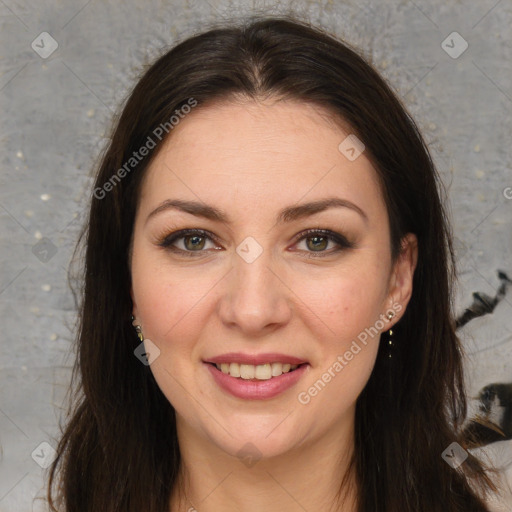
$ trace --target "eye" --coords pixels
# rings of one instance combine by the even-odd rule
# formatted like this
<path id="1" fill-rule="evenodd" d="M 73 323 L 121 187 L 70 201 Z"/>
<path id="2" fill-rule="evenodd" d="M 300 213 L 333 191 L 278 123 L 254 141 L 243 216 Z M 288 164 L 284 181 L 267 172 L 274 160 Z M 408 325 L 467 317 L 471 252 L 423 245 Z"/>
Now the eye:
<path id="1" fill-rule="evenodd" d="M 305 241 L 306 248 L 307 252 L 311 252 L 305 257 L 324 257 L 348 248 L 353 248 L 354 244 L 348 241 L 347 238 L 340 234 L 329 230 L 317 228 L 308 230 L 297 235 L 296 241 L 299 242 Z M 334 250 L 325 251 L 329 242 L 333 242 L 335 246 Z"/>
<path id="2" fill-rule="evenodd" d="M 211 241 L 215 241 L 215 237 L 211 234 L 203 230 L 195 229 L 185 229 L 172 233 L 164 238 L 158 245 L 174 252 L 179 252 L 187 256 L 196 256 L 192 253 L 203 252 L 207 240 Z M 179 244 L 183 249 L 175 246 L 177 241 L 183 241 Z"/>
<path id="3" fill-rule="evenodd" d="M 305 241 L 305 252 L 309 253 L 306 257 L 314 258 L 327 256 L 345 249 L 354 247 L 354 244 L 348 241 L 343 235 L 324 229 L 316 228 L 299 233 L 295 238 L 295 246 L 300 242 Z M 206 231 L 198 229 L 183 229 L 167 235 L 158 245 L 174 252 L 182 254 L 186 256 L 197 256 L 201 253 L 206 252 L 205 246 L 208 241 L 212 242 L 216 242 L 216 237 L 212 234 Z M 329 242 L 335 243 L 335 247 L 329 251 L 326 251 Z M 219 246 L 214 246 L 213 250 L 219 250 Z"/>

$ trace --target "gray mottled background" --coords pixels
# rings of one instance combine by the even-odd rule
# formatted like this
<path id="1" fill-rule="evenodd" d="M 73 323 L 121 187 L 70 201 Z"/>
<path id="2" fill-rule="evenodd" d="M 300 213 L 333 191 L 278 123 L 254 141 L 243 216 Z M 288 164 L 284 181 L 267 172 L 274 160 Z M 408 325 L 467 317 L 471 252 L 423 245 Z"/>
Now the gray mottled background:
<path id="1" fill-rule="evenodd" d="M 212 21 L 253 13 L 273 13 L 293 11 L 332 31 L 360 48 L 397 90 L 423 130 L 448 191 L 460 267 L 457 307 L 461 311 L 470 303 L 473 290 L 493 295 L 498 285 L 497 268 L 512 274 L 512 198 L 511 150 L 512 104 L 512 1 L 407 0 L 298 1 L 278 3 L 215 0 L 145 1 L 48 1 L 0 0 L 0 145 L 0 240 L 1 256 L 0 279 L 0 512 L 23 512 L 45 510 L 44 503 L 33 499 L 41 495 L 46 471 L 39 466 L 50 458 L 73 358 L 71 350 L 75 312 L 66 273 L 91 190 L 93 165 L 105 143 L 111 118 L 140 71 L 141 65 L 151 60 L 161 49 L 203 28 Z M 508 296 L 490 316 L 472 321 L 463 332 L 468 354 L 468 392 L 470 396 L 489 382 L 512 382 L 512 296 Z M 489 452 L 511 471 L 512 453 L 509 443 L 496 443 Z M 59 46 L 48 56 L 53 44 Z"/>

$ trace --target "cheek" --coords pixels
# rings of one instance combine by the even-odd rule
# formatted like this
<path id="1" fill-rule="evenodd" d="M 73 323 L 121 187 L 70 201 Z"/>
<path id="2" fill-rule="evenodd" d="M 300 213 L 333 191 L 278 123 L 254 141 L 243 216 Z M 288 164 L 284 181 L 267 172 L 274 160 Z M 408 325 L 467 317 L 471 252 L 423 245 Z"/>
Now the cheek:
<path id="1" fill-rule="evenodd" d="M 132 264 L 132 283 L 134 299 L 137 307 L 137 313 L 143 327 L 144 336 L 159 348 L 159 356 L 151 364 L 150 369 L 159 387 L 172 405 L 179 410 L 187 410 L 188 395 L 182 391 L 193 379 L 193 368 L 186 363 L 193 360 L 194 340 L 199 338 L 202 325 L 205 321 L 198 318 L 202 298 L 205 293 L 204 288 L 197 286 L 200 278 L 187 279 L 183 273 L 171 269 L 160 261 L 155 261 L 154 256 L 145 254 L 142 250 L 138 254 L 134 252 Z"/>
<path id="2" fill-rule="evenodd" d="M 299 403 L 311 405 L 306 410 L 336 422 L 356 400 L 366 384 L 372 372 L 379 347 L 382 307 L 385 294 L 385 281 L 376 265 L 368 264 L 351 268 L 339 269 L 333 275 L 314 281 L 304 280 L 296 292 L 311 309 L 307 314 L 310 322 L 309 328 L 315 340 L 317 351 L 317 359 L 305 386 L 300 390 Z"/>
<path id="3" fill-rule="evenodd" d="M 379 320 L 382 313 L 381 290 L 376 288 L 374 278 L 372 286 L 369 276 L 353 272 L 343 276 L 326 280 L 320 289 L 305 282 L 301 294 L 310 293 L 305 301 L 315 305 L 311 309 L 315 314 L 310 313 L 311 323 L 317 345 L 318 358 L 305 385 L 299 390 L 298 401 L 305 407 L 304 412 L 314 417 L 322 417 L 325 423 L 340 421 L 355 402 L 367 383 L 374 367 L 380 340 Z"/>
<path id="4" fill-rule="evenodd" d="M 212 287 L 213 283 L 209 284 L 207 279 L 198 277 L 199 273 L 184 272 L 167 262 L 164 254 L 147 247 L 141 240 L 139 244 L 135 243 L 134 247 L 131 270 L 133 298 L 136 305 L 137 314 L 144 328 L 144 335 L 159 345 L 165 345 L 168 338 L 174 337 L 175 333 L 186 326 L 190 327 L 197 324 L 190 320 L 194 315 L 194 307 L 200 302 L 206 291 Z"/>
<path id="5" fill-rule="evenodd" d="M 180 279 L 177 275 L 169 275 L 156 268 L 152 274 L 146 273 L 146 278 L 142 280 L 134 279 L 133 286 L 138 313 L 144 326 L 144 333 L 158 344 L 164 351 L 171 340 L 176 339 L 185 340 L 193 335 L 194 328 L 199 330 L 200 324 L 196 319 L 200 305 L 201 299 L 205 296 L 204 288 L 196 286 L 197 280 Z"/>
<path id="6" fill-rule="evenodd" d="M 294 291 L 304 304 L 310 309 L 309 316 L 317 318 L 320 330 L 318 334 L 325 336 L 333 342 L 336 349 L 342 349 L 345 344 L 350 341 L 366 328 L 373 326 L 382 312 L 383 303 L 386 293 L 385 280 L 368 265 L 363 267 L 339 269 L 329 275 L 319 275 L 307 280 L 302 279 L 293 286 Z"/>

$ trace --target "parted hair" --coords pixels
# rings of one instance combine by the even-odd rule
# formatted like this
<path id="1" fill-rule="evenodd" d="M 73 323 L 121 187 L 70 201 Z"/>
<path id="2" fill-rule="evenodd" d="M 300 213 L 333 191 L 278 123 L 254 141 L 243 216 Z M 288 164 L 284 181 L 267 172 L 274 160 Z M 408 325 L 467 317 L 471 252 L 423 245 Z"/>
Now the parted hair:
<path id="1" fill-rule="evenodd" d="M 251 18 L 211 28 L 168 49 L 144 70 L 113 123 L 111 138 L 98 163 L 94 189 L 108 192 L 91 194 L 89 214 L 76 251 L 82 255 L 75 360 L 67 413 L 58 442 L 57 457 L 49 471 L 47 496 L 52 512 L 162 512 L 168 510 L 181 464 L 174 409 L 159 388 L 148 366 L 143 365 L 133 354 L 139 342 L 131 322 L 131 280 L 129 258 L 136 209 L 143 175 L 163 144 L 159 143 L 132 167 L 125 165 L 153 133 L 193 98 L 199 110 L 218 100 L 274 98 L 308 103 L 335 117 L 365 144 L 365 154 L 376 168 L 389 219 L 391 252 L 394 262 L 400 253 L 402 237 L 409 232 L 417 235 L 419 256 L 413 282 L 413 293 L 404 315 L 394 327 L 395 353 L 392 358 L 385 357 L 382 339 L 373 372 L 357 400 L 355 420 L 355 449 L 350 468 L 357 480 L 357 511 L 362 512 L 486 512 L 485 496 L 496 489 L 485 465 L 472 454 L 455 470 L 440 455 L 453 442 L 469 446 L 460 431 L 467 412 L 463 368 L 463 349 L 455 331 L 452 293 L 456 275 L 450 228 L 444 202 L 444 188 L 419 129 L 393 90 L 358 50 L 322 29 L 289 16 Z"/>

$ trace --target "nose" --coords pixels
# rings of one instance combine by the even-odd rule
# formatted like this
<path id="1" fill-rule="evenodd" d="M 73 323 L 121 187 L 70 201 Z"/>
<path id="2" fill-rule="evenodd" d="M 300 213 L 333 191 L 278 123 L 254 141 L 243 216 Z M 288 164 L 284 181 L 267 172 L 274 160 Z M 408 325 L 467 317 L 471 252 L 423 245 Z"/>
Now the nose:
<path id="1" fill-rule="evenodd" d="M 293 293 L 287 285 L 283 270 L 279 271 L 276 265 L 272 265 L 270 251 L 265 249 L 254 261 L 246 260 L 238 254 L 233 254 L 233 267 L 224 280 L 224 287 L 223 294 L 219 303 L 219 315 L 223 323 L 231 329 L 237 329 L 247 337 L 257 337 L 282 327 L 290 321 L 292 310 L 292 301 Z"/>

